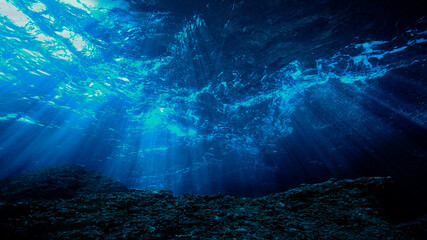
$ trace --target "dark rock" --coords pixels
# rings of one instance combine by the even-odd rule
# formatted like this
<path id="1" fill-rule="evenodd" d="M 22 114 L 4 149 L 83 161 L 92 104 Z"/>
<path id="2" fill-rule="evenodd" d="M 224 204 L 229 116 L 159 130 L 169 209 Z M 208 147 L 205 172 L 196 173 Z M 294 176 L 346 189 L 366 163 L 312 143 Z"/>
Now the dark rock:
<path id="1" fill-rule="evenodd" d="M 12 179 L 4 180 L 1 185 L 3 199 L 0 203 L 0 239 L 221 239 L 225 238 L 236 239 L 412 239 L 408 236 L 424 236 L 425 218 L 413 222 L 396 226 L 386 220 L 383 214 L 383 204 L 384 193 L 392 178 L 362 178 L 351 180 L 332 180 L 318 184 L 306 185 L 284 192 L 253 199 L 219 195 L 209 196 L 196 196 L 187 194 L 174 197 L 170 191 L 154 190 L 138 190 L 134 189 L 123 192 L 125 187 L 106 177 L 77 166 L 60 166 L 31 173 Z M 65 191 L 70 199 L 58 199 L 58 195 L 52 194 L 53 189 L 58 189 L 58 184 L 77 186 L 73 191 Z M 32 181 L 34 187 L 39 188 L 40 194 L 35 194 L 28 179 Z M 13 196 L 6 199 L 7 192 Z M 43 190 L 40 185 L 52 190 Z M 24 189 L 30 191 L 24 195 Z"/>
<path id="2" fill-rule="evenodd" d="M 13 178 L 0 180 L 0 199 L 7 200 L 40 199 L 47 199 L 70 198 L 85 194 L 96 193 L 106 193 L 127 191 L 127 187 L 123 184 L 111 178 L 94 171 L 87 170 L 83 167 L 76 165 L 59 165 L 36 171 Z"/>
<path id="3" fill-rule="evenodd" d="M 427 239 L 427 215 L 420 217 L 413 221 L 401 224 L 398 225 L 397 228 L 405 232 L 411 233 L 411 237 L 412 236 L 416 239 Z"/>

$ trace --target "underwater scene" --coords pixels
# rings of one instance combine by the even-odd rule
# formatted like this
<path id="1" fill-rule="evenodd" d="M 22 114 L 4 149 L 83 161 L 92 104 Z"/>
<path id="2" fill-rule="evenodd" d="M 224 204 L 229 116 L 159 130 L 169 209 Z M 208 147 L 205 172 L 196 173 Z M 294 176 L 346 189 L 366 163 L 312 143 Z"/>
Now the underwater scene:
<path id="1" fill-rule="evenodd" d="M 427 71 L 427 9 L 421 0 L 396 1 L 366 0 L 338 1 L 334 0 L 45 0 L 0 0 L 0 179 L 4 179 L 0 184 L 0 230 L 15 229 L 13 233 L 1 235 L 7 240 L 20 231 L 23 239 L 37 236 L 41 239 L 422 239 L 427 236 Z M 143 232 L 125 231 L 123 225 L 106 224 L 111 233 L 99 226 L 96 230 L 82 230 L 89 223 L 46 229 L 29 220 L 21 211 L 32 209 L 49 209 L 56 214 L 60 213 L 52 199 L 75 199 L 60 205 L 68 209 L 89 204 L 84 197 L 92 196 L 97 210 L 107 203 L 132 205 L 138 199 L 150 199 L 150 207 L 166 212 L 166 205 L 175 206 L 173 220 L 162 222 L 158 214 L 146 220 L 157 224 L 144 222 Z M 326 229 L 331 224 L 303 225 L 310 222 L 299 213 L 270 210 L 271 206 L 293 206 L 311 216 L 335 216 L 334 226 L 351 215 L 338 215 L 342 205 L 352 201 L 352 210 L 366 216 L 356 224 L 373 220 L 364 227 Z M 360 212 L 373 193 L 385 191 L 384 220 L 370 211 Z M 194 225 L 197 229 L 190 231 L 177 221 L 188 211 L 203 214 L 205 220 Z M 226 201 L 235 211 L 224 216 L 212 213 L 223 210 Z M 210 231 L 218 219 L 223 219 L 224 228 Z M 280 226 L 285 218 L 292 218 L 299 224 Z M 313 203 L 301 208 L 301 193 Z M 240 218 L 252 224 L 253 230 L 238 223 Z M 395 225 L 422 216 L 415 224 Z M 46 200 L 43 206 L 37 205 L 33 198 Z M 263 227 L 255 225 L 260 218 L 265 220 Z M 317 208 L 315 204 L 326 200 L 331 201 Z M 332 205 L 330 212 L 317 212 Z M 256 214 L 240 208 L 260 210 Z M 113 198 L 114 192 L 122 192 L 121 197 Z M 352 216 L 345 224 L 354 226 Z M 384 190 L 387 184 L 392 184 L 391 190 Z M 64 221 L 74 217 L 61 215 Z"/>

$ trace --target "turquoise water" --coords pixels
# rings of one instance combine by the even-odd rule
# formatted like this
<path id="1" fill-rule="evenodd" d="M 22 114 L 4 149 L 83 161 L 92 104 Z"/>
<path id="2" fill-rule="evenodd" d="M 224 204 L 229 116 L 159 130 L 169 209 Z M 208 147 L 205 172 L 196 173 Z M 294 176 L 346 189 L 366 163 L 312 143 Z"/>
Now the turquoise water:
<path id="1" fill-rule="evenodd" d="M 423 18 L 399 34 L 391 37 L 375 36 L 357 38 L 329 50 L 324 56 L 294 55 L 292 60 L 278 64 L 255 64 L 257 60 L 248 60 L 245 55 L 236 55 L 232 62 L 220 34 L 216 36 L 211 27 L 214 21 L 204 14 L 192 12 L 184 17 L 169 10 L 138 9 L 128 1 L 64 0 L 0 0 L 0 142 L 1 176 L 7 177 L 29 170 L 61 163 L 76 163 L 101 171 L 122 181 L 132 187 L 171 189 L 176 192 L 205 193 L 221 192 L 251 195 L 276 191 L 303 182 L 313 182 L 332 177 L 348 177 L 364 175 L 414 175 L 409 171 L 425 169 L 413 164 L 424 158 L 425 148 L 421 134 L 426 131 L 425 84 L 425 44 L 427 37 Z M 222 32 L 225 37 L 235 26 L 225 21 Z M 412 155 L 409 167 L 398 159 Z M 240 62 L 255 62 L 253 67 Z M 242 26 L 243 33 L 252 26 Z"/>

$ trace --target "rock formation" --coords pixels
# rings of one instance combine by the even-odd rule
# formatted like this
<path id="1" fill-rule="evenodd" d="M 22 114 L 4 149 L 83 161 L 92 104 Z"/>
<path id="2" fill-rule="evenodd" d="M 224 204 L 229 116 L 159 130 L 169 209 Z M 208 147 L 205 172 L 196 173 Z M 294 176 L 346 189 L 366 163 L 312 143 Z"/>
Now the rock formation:
<path id="1" fill-rule="evenodd" d="M 410 231 L 422 239 L 426 221 L 422 219 L 406 224 L 396 226 L 385 219 L 383 205 L 386 189 L 392 181 L 389 177 L 368 177 L 351 180 L 330 180 L 319 184 L 305 185 L 284 192 L 253 199 L 219 194 L 215 195 L 185 195 L 174 196 L 171 191 L 159 190 L 126 190 L 125 186 L 103 175 L 72 165 L 61 165 L 1 181 L 0 187 L 1 191 L 0 212 L 0 239 L 237 239 L 413 239 L 406 231 Z"/>

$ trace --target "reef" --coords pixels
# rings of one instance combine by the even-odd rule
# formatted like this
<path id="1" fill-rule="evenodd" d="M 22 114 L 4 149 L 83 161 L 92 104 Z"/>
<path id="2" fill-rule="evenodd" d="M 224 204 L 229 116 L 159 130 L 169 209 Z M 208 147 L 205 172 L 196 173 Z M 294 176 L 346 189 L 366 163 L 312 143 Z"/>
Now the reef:
<path id="1" fill-rule="evenodd" d="M 352 180 L 339 180 L 331 179 L 322 183 L 301 186 L 287 191 L 258 198 L 249 198 L 221 195 L 185 195 L 174 196 L 171 191 L 126 189 L 124 185 L 106 176 L 75 165 L 60 165 L 0 181 L 0 239 L 7 239 L 416 239 L 416 234 L 421 240 L 425 235 L 426 218 L 421 218 L 415 221 L 397 226 L 388 221 L 384 214 L 384 204 L 387 188 L 392 182 L 391 177 L 365 177 Z"/>

